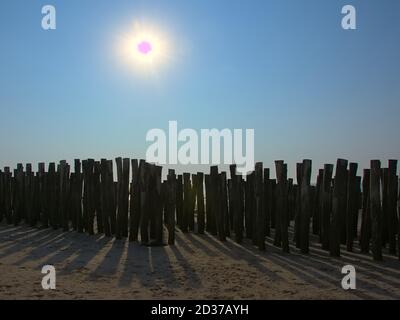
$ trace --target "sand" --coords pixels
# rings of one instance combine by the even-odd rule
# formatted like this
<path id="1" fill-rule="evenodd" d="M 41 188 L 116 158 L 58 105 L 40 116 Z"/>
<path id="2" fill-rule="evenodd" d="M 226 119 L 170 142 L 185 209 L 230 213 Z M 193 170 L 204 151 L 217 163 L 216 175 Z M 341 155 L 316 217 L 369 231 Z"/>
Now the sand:
<path id="1" fill-rule="evenodd" d="M 291 254 L 286 254 L 271 245 L 271 239 L 267 239 L 267 251 L 261 252 L 247 241 L 240 246 L 230 240 L 223 243 L 209 235 L 183 234 L 178 230 L 176 246 L 149 247 L 123 240 L 117 240 L 100 235 L 92 236 L 70 232 L 64 233 L 58 230 L 32 228 L 25 226 L 14 227 L 0 224 L 0 299 L 325 299 L 400 299 L 400 261 L 395 257 L 384 255 L 384 262 L 373 262 L 371 256 L 342 251 L 342 258 L 332 258 L 315 243 L 311 246 L 310 255 L 303 255 L 295 248 L 291 247 Z M 345 291 L 341 286 L 341 267 L 351 263 L 357 270 L 357 289 Z M 56 290 L 43 290 L 41 284 L 42 279 L 41 268 L 47 264 L 55 265 L 57 273 Z"/>

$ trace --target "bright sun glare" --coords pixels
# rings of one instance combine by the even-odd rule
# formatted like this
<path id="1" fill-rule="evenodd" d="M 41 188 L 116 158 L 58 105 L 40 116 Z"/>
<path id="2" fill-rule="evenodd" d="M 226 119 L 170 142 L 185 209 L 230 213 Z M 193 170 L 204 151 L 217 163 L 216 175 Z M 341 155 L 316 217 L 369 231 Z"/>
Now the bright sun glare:
<path id="1" fill-rule="evenodd" d="M 127 33 L 122 36 L 120 46 L 119 52 L 122 53 L 123 62 L 134 67 L 136 70 L 139 69 L 151 71 L 157 71 L 162 64 L 165 64 L 168 59 L 168 43 L 165 36 L 158 30 L 152 26 L 136 23 L 130 32 Z"/>

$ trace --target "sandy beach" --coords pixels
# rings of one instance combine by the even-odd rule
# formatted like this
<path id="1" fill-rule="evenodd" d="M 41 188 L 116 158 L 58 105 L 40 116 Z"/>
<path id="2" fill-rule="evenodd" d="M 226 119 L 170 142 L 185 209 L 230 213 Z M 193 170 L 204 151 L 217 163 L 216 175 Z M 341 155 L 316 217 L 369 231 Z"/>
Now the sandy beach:
<path id="1" fill-rule="evenodd" d="M 400 262 L 394 257 L 385 255 L 383 262 L 373 262 L 370 256 L 342 251 L 342 258 L 330 258 L 327 252 L 320 250 L 318 244 L 312 244 L 310 255 L 303 255 L 291 246 L 291 254 L 285 254 L 271 245 L 271 239 L 267 239 L 267 250 L 263 253 L 246 241 L 243 245 L 239 245 L 228 239 L 224 244 L 210 235 L 184 234 L 177 231 L 177 242 L 175 246 L 147 247 L 124 240 L 117 240 L 100 235 L 92 236 L 72 232 L 63 233 L 57 230 L 32 228 L 24 226 L 13 227 L 1 224 L 0 231 L 0 299 L 400 299 Z M 357 290 L 344 291 L 341 286 L 341 268 L 347 264 L 355 265 L 357 273 Z M 41 267 L 47 264 L 55 265 L 57 275 L 56 290 L 43 290 L 41 286 Z"/>

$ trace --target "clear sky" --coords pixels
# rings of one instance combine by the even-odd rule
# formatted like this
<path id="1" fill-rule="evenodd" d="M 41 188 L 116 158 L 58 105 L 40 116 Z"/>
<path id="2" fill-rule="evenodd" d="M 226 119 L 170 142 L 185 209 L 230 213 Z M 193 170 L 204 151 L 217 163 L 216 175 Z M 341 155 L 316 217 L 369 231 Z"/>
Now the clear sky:
<path id="1" fill-rule="evenodd" d="M 304 158 L 313 159 L 313 174 L 324 163 L 335 163 L 337 156 L 359 162 L 362 167 L 369 166 L 369 159 L 380 158 L 385 164 L 388 158 L 400 159 L 400 0 L 349 0 L 345 1 L 297 0 L 68 0 L 2 0 L 0 7 L 0 112 L 0 166 L 29 162 L 50 161 L 123 156 L 143 159 L 148 144 L 145 140 L 146 131 L 153 128 L 167 129 L 169 120 L 177 120 L 179 128 L 255 128 L 255 158 L 273 169 L 273 159 L 287 160 L 292 176 L 297 162 Z M 168 62 L 151 73 L 143 73 L 119 61 L 116 45 L 121 36 L 129 32 L 135 21 L 159 30 L 169 42 Z M 341 27 L 341 7 L 350 3 L 357 8 L 357 30 L 344 31 Z M 47 4 L 54 5 L 57 11 L 57 30 L 45 31 L 41 28 L 41 7 Z"/>

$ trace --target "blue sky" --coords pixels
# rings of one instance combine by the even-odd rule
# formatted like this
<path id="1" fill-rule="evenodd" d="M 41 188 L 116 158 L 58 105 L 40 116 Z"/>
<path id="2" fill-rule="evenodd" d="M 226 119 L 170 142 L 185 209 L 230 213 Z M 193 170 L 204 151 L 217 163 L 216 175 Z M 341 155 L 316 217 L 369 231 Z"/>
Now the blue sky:
<path id="1" fill-rule="evenodd" d="M 309 0 L 201 0 L 117 0 L 52 0 L 42 1 L 2 0 L 0 8 L 0 109 L 1 113 L 0 136 L 0 166 L 29 162 L 50 161 L 123 156 L 141 158 L 149 145 L 145 140 L 146 132 L 152 128 L 168 128 L 168 120 L 177 120 L 179 128 L 255 128 L 255 158 L 273 169 L 273 159 L 285 159 L 293 175 L 295 163 L 304 158 L 313 159 L 313 173 L 324 163 L 335 163 L 337 156 L 361 163 L 362 168 L 368 166 L 370 159 L 400 158 L 399 110 L 400 92 L 400 2 L 396 0 L 331 1 Z M 167 35 L 173 45 L 170 55 L 171 61 L 151 77 L 120 65 L 115 56 L 115 42 L 119 35 L 127 32 L 134 21 L 147 21 Z M 44 31 L 41 27 L 41 7 L 47 4 L 55 5 L 57 12 L 57 31 Z M 341 28 L 341 7 L 350 3 L 357 8 L 357 30 L 346 31 Z"/>

